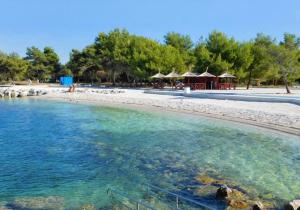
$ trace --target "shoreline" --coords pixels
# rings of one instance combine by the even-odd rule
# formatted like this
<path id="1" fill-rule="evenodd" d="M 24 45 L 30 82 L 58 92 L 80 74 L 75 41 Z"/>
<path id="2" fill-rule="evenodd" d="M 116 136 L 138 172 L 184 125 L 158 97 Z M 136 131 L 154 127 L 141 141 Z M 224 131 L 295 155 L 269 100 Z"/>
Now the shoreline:
<path id="1" fill-rule="evenodd" d="M 195 92 L 195 94 L 200 94 L 204 93 L 209 97 L 195 97 L 173 94 L 150 94 L 144 89 L 108 88 L 86 87 L 77 87 L 74 93 L 67 92 L 68 87 L 56 86 L 38 85 L 40 86 L 17 86 L 9 88 L 9 90 L 19 94 L 21 91 L 26 97 L 31 90 L 30 98 L 60 101 L 111 107 L 126 108 L 138 110 L 164 112 L 180 113 L 205 117 L 250 125 L 262 128 L 270 129 L 274 131 L 282 132 L 300 136 L 300 106 L 295 104 L 272 102 L 262 102 L 231 100 L 226 98 L 226 95 L 234 93 L 239 95 L 256 94 L 262 94 L 270 96 L 284 91 L 279 89 L 255 89 L 249 90 L 221 91 L 225 98 L 210 98 L 210 94 L 214 95 L 216 91 Z M 0 92 L 6 90 L 5 88 L 0 88 Z M 298 89 L 296 94 L 300 94 Z"/>
<path id="2" fill-rule="evenodd" d="M 69 97 L 57 96 L 48 96 L 46 95 L 41 97 L 33 97 L 36 99 L 41 100 L 45 100 L 61 102 L 65 102 L 75 104 L 83 104 L 97 106 L 101 106 L 117 108 L 124 108 L 129 109 L 146 111 L 151 112 L 151 111 L 160 112 L 167 112 L 186 115 L 190 115 L 200 117 L 206 117 L 212 119 L 233 122 L 256 127 L 273 131 L 274 132 L 280 132 L 293 135 L 300 136 L 300 129 L 285 126 L 266 123 L 261 122 L 257 121 L 223 115 L 201 112 L 178 109 L 166 108 L 162 106 L 157 106 L 141 104 L 134 103 L 114 102 L 109 102 L 96 100 L 80 99 L 73 99 Z"/>

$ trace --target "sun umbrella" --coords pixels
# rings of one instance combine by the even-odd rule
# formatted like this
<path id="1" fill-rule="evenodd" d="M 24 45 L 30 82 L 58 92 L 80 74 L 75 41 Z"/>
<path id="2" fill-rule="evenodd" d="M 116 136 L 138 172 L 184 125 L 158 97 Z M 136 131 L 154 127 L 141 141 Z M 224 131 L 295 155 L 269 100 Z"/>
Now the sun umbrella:
<path id="1" fill-rule="evenodd" d="M 181 75 L 183 77 L 196 77 L 197 75 L 196 74 L 189 71 Z"/>
<path id="2" fill-rule="evenodd" d="M 206 71 L 207 72 L 205 72 L 201 74 L 197 76 L 199 77 L 216 77 L 216 76 Z"/>
<path id="3" fill-rule="evenodd" d="M 182 77 L 174 71 L 172 71 L 172 72 L 165 76 L 165 78 L 177 78 Z"/>
<path id="4" fill-rule="evenodd" d="M 234 78 L 236 77 L 232 75 L 226 72 L 217 77 L 222 78 Z"/>
<path id="5" fill-rule="evenodd" d="M 159 72 L 159 73 L 156 74 L 151 77 L 152 78 L 158 79 L 162 79 L 165 78 L 165 75 L 164 75 Z"/>
<path id="6" fill-rule="evenodd" d="M 203 77 L 205 80 L 205 84 L 207 84 L 207 80 L 209 80 L 210 84 L 210 89 L 214 88 L 213 87 L 213 80 L 207 78 L 215 78 L 216 76 L 208 72 L 208 67 L 207 67 L 205 72 L 201 73 L 203 74 L 198 75 L 198 77 Z"/>
<path id="7" fill-rule="evenodd" d="M 230 84 L 229 88 L 230 90 L 232 83 L 232 81 L 235 77 L 236 79 L 236 77 L 226 72 L 217 77 L 220 78 L 224 78 L 226 83 L 230 83 L 229 86 Z"/>
<path id="8" fill-rule="evenodd" d="M 200 77 L 216 77 L 216 76 L 208 72 L 208 67 L 207 67 L 205 72 L 197 76 Z"/>
<path id="9" fill-rule="evenodd" d="M 188 82 L 189 85 L 190 81 L 190 78 L 194 77 L 198 77 L 197 76 L 196 74 L 189 71 L 187 72 L 183 74 L 182 73 L 182 77 L 183 77 L 187 78 Z"/>
<path id="10" fill-rule="evenodd" d="M 169 78 L 171 81 L 171 85 L 173 90 L 173 84 L 175 83 L 175 79 L 180 77 L 182 77 L 178 74 L 173 70 L 172 72 L 165 76 L 165 78 Z"/>

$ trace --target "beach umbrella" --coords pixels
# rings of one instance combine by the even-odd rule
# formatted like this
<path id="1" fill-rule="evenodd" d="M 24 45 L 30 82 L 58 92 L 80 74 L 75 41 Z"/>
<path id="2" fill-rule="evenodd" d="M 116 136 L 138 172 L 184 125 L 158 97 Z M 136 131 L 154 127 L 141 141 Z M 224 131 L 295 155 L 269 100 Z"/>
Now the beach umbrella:
<path id="1" fill-rule="evenodd" d="M 202 77 L 205 78 L 205 85 L 207 82 L 207 78 L 215 78 L 216 76 L 208 72 L 208 67 L 207 67 L 205 72 L 201 73 L 203 74 L 198 75 L 198 77 Z M 211 90 L 213 86 L 213 82 L 211 79 L 210 84 L 210 88 Z"/>
<path id="2" fill-rule="evenodd" d="M 172 72 L 165 76 L 165 78 L 169 78 L 171 81 L 171 85 L 173 90 L 173 83 L 175 79 L 180 77 L 182 77 L 173 70 Z"/>
<path id="3" fill-rule="evenodd" d="M 216 76 L 206 71 L 207 72 L 205 72 L 201 74 L 197 76 L 199 77 L 216 77 Z"/>
<path id="4" fill-rule="evenodd" d="M 159 71 L 158 73 L 152 76 L 151 78 L 156 80 L 158 83 L 158 84 L 155 83 L 154 86 L 154 88 L 157 84 L 159 87 L 163 87 L 163 85 L 162 81 L 165 77 L 165 75 L 160 73 Z"/>
<path id="5" fill-rule="evenodd" d="M 216 77 L 216 76 L 208 72 L 208 67 L 207 67 L 205 72 L 197 76 L 200 77 Z"/>
<path id="6" fill-rule="evenodd" d="M 172 79 L 182 77 L 174 71 L 172 71 L 172 72 L 165 76 L 165 78 L 171 78 Z"/>
<path id="7" fill-rule="evenodd" d="M 224 73 L 217 77 L 222 78 L 236 78 L 236 77 L 226 72 Z"/>
<path id="8" fill-rule="evenodd" d="M 197 75 L 196 74 L 189 71 L 185 73 L 180 76 L 184 77 L 188 79 L 188 83 L 190 83 L 190 78 L 193 77 L 197 77 Z"/>
<path id="9" fill-rule="evenodd" d="M 227 82 L 232 83 L 232 79 L 236 78 L 236 77 L 226 72 L 217 77 L 220 78 L 225 78 L 225 82 L 227 83 L 229 83 Z"/>
<path id="10" fill-rule="evenodd" d="M 161 79 L 165 78 L 165 75 L 164 75 L 159 72 L 159 73 L 156 74 L 151 77 L 152 78 L 157 79 Z"/>
<path id="11" fill-rule="evenodd" d="M 196 77 L 197 75 L 196 74 L 189 71 L 181 75 L 183 77 Z"/>

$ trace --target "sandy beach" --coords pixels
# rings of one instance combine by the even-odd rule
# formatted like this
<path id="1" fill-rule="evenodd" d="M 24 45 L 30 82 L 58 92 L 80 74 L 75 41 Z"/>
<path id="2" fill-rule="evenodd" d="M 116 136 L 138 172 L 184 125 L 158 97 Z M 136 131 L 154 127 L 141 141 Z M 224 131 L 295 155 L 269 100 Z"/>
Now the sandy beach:
<path id="1" fill-rule="evenodd" d="M 87 87 L 78 87 L 74 93 L 67 93 L 68 88 L 60 87 L 53 87 L 45 85 L 37 86 L 19 86 L 11 87 L 10 89 L 26 91 L 33 89 L 48 93 L 37 98 L 42 99 L 63 101 L 75 103 L 87 103 L 96 105 L 100 105 L 132 108 L 137 109 L 152 109 L 168 111 L 172 111 L 202 115 L 216 118 L 245 123 L 262 127 L 269 128 L 299 135 L 300 127 L 300 106 L 287 103 L 250 102 L 244 101 L 220 100 L 215 99 L 197 98 L 167 95 L 149 94 L 142 89 L 106 89 Z M 267 94 L 271 95 L 275 94 L 284 96 L 284 89 L 261 89 L 243 90 L 235 90 L 236 93 L 252 93 Z M 294 90 L 294 96 L 298 96 L 300 92 L 299 90 Z M 210 91 L 205 91 L 209 93 Z"/>

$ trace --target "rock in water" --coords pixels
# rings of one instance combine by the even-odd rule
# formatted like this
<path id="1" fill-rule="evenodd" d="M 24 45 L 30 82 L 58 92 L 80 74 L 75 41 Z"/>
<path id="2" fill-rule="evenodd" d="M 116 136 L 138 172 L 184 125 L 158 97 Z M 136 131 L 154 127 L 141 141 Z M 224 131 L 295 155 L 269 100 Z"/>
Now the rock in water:
<path id="1" fill-rule="evenodd" d="M 0 202 L 0 210 L 12 210 L 10 208 L 6 207 L 7 203 L 5 202 Z"/>
<path id="2" fill-rule="evenodd" d="M 36 91 L 34 89 L 30 89 L 28 93 L 28 96 L 35 96 L 36 95 Z"/>
<path id="3" fill-rule="evenodd" d="M 50 196 L 48 197 L 41 197 L 23 198 L 19 198 L 8 204 L 7 206 L 13 209 L 24 209 L 39 210 L 43 209 L 52 210 L 62 210 L 64 209 L 63 206 L 64 201 L 63 198 L 56 196 Z"/>
<path id="4" fill-rule="evenodd" d="M 41 90 L 37 90 L 39 91 L 36 91 L 36 95 L 38 96 L 42 95 L 43 92 Z"/>
<path id="5" fill-rule="evenodd" d="M 251 201 L 247 195 L 240 191 L 236 189 L 232 189 L 230 188 L 226 185 L 223 185 L 217 189 L 216 197 L 217 199 L 226 200 L 229 207 L 229 209 L 249 209 L 249 207 L 253 205 L 253 201 Z"/>
<path id="6" fill-rule="evenodd" d="M 212 178 L 206 175 L 200 175 L 202 174 L 198 175 L 195 179 L 199 182 L 208 185 L 206 184 L 211 184 L 215 182 L 215 179 Z"/>
<path id="7" fill-rule="evenodd" d="M 300 210 L 300 200 L 294 200 L 290 202 L 284 206 L 284 209 L 287 210 Z"/>
<path id="8" fill-rule="evenodd" d="M 225 199 L 229 197 L 232 192 L 232 189 L 225 185 L 223 185 L 217 190 L 216 197 L 218 199 Z"/>
<path id="9" fill-rule="evenodd" d="M 4 96 L 9 97 L 10 99 L 11 95 L 11 91 L 7 89 L 7 90 L 4 91 Z"/>
<path id="10" fill-rule="evenodd" d="M 257 202 L 254 204 L 252 209 L 255 210 L 263 210 L 264 209 L 264 205 L 260 202 Z"/>
<path id="11" fill-rule="evenodd" d="M 229 200 L 228 201 L 228 205 L 233 208 L 238 209 L 242 209 L 249 208 L 249 203 L 248 205 L 247 201 L 239 200 L 231 199 Z"/>
<path id="12" fill-rule="evenodd" d="M 20 91 L 17 95 L 17 97 L 23 97 L 27 95 L 24 93 L 24 92 Z"/>
<path id="13" fill-rule="evenodd" d="M 94 205 L 90 204 L 86 204 L 82 206 L 77 210 L 96 210 L 96 207 Z"/>

